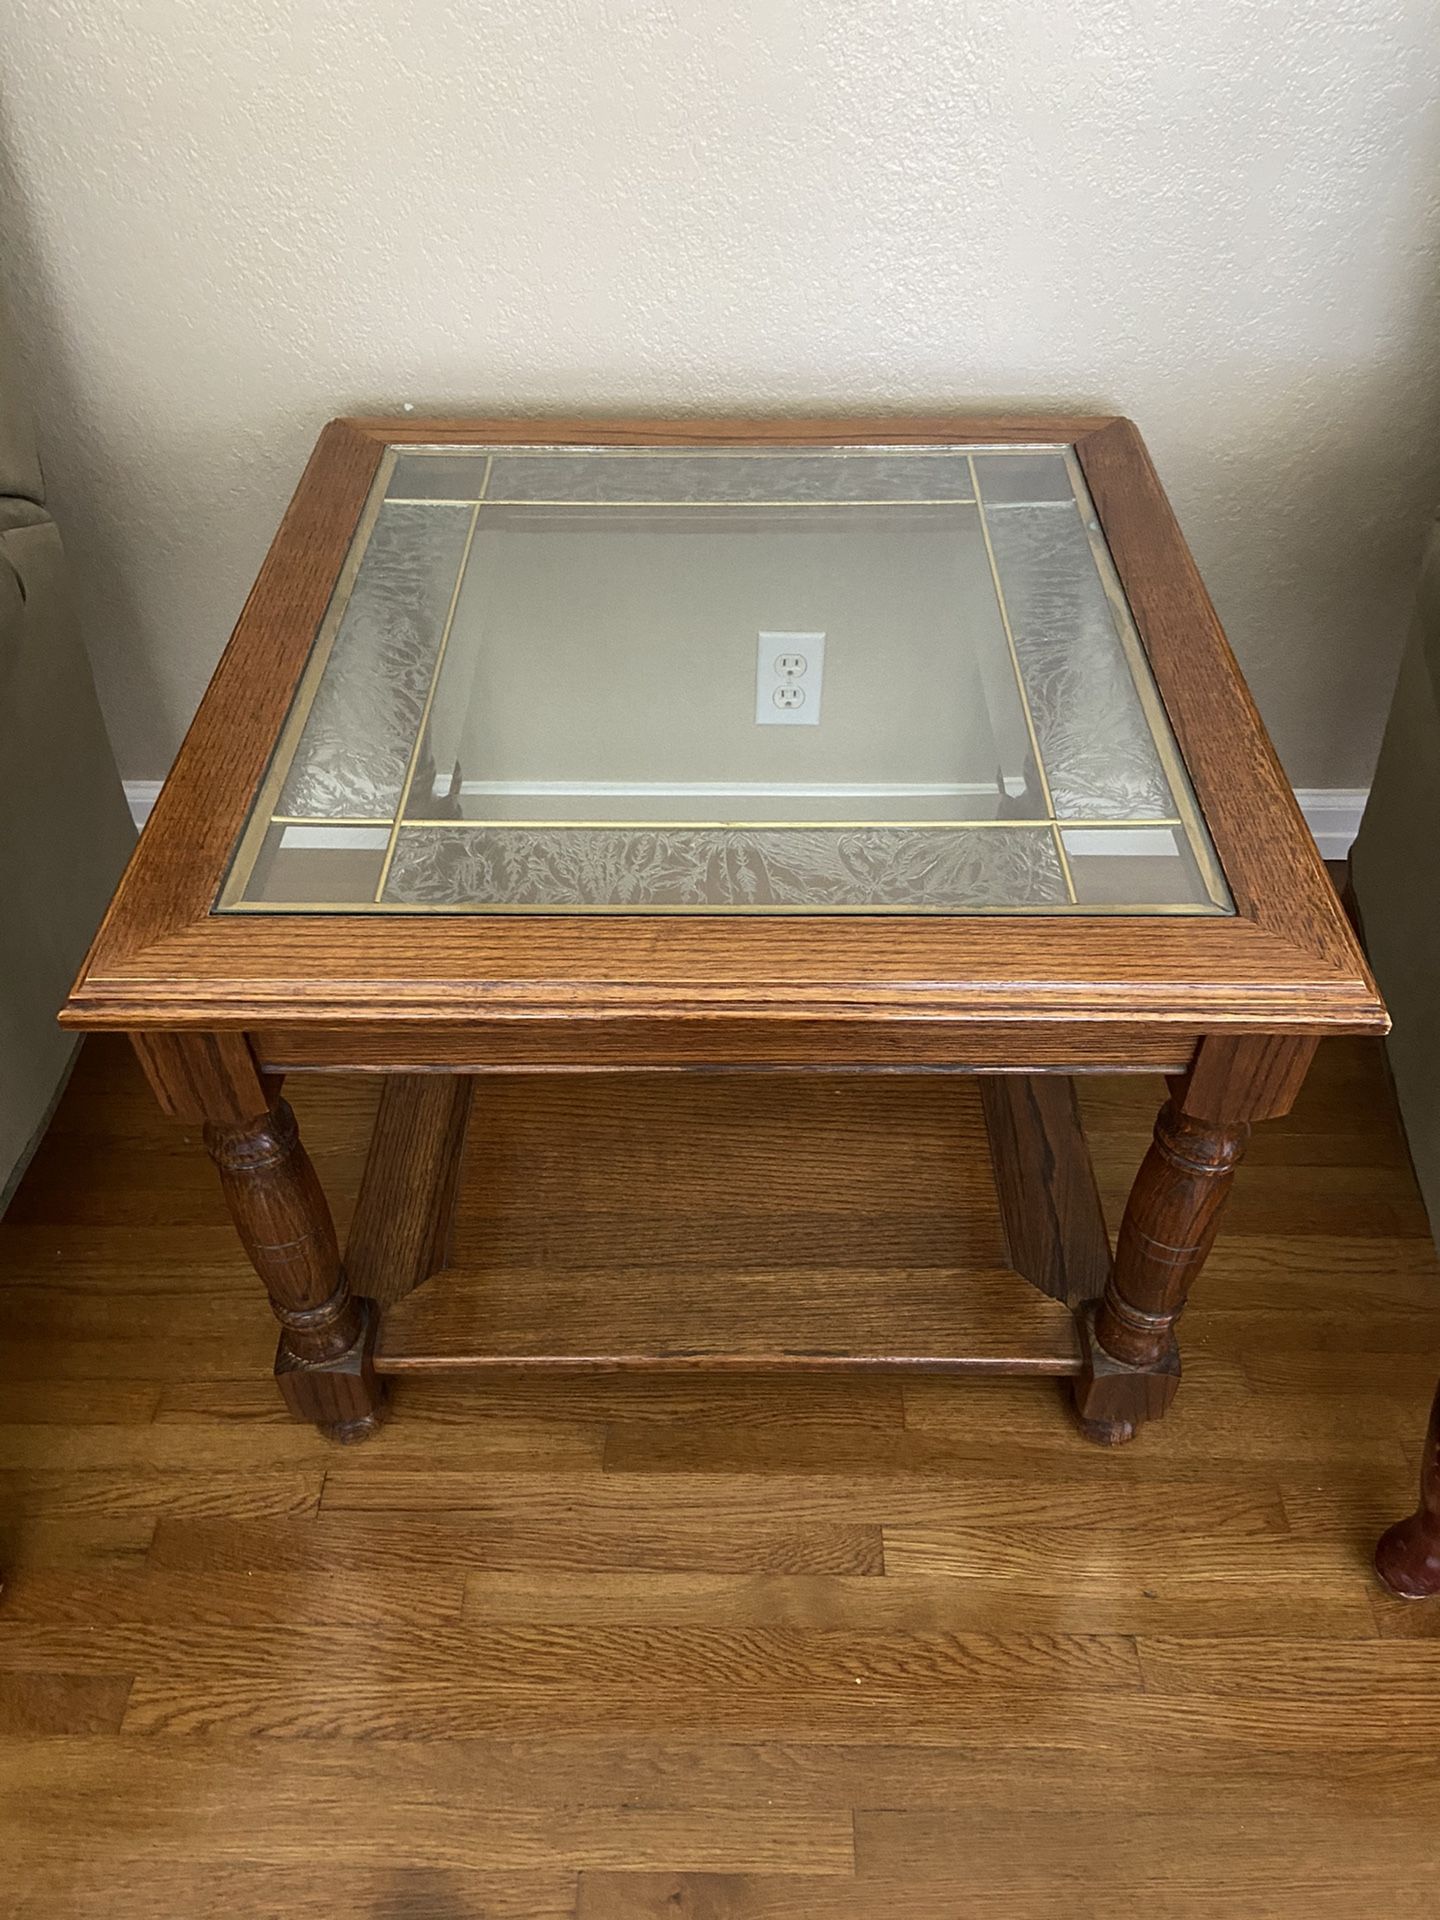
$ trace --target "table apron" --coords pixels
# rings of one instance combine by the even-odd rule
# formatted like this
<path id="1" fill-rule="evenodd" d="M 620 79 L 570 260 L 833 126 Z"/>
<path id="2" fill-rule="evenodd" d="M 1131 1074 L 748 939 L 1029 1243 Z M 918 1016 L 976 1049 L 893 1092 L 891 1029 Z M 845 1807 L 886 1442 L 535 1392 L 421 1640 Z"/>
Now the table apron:
<path id="1" fill-rule="evenodd" d="M 1187 1069 L 1202 1034 L 1180 1027 L 1110 1023 L 1006 1023 L 992 1026 L 929 1020 L 636 1020 L 581 1016 L 552 1021 L 504 1020 L 450 1027 L 427 1025 L 261 1028 L 249 1035 L 255 1057 L 266 1070 L 484 1073 L 546 1071 L 746 1070 L 751 1071 L 1152 1072 L 1175 1074 Z"/>

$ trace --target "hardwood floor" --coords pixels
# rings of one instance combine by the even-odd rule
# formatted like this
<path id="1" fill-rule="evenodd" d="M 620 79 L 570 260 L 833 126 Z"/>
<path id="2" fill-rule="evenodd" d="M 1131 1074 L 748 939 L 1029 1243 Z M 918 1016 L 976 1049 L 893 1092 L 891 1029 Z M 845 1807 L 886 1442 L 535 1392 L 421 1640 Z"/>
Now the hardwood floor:
<path id="1" fill-rule="evenodd" d="M 0 1914 L 25 1920 L 176 1920 L 222 1911 L 295 1920 L 872 1920 L 1333 1917 L 1430 1910 L 1440 1809 L 1440 1608 L 1388 1601 L 1367 1568 L 1378 1530 L 1408 1507 L 1440 1346 L 1438 1270 L 1374 1043 L 1328 1043 L 1294 1117 L 1260 1128 L 1183 1335 L 1187 1376 L 1169 1418 L 1114 1454 L 1079 1439 L 1056 1381 L 836 1375 L 397 1375 L 392 1421 L 364 1447 L 340 1452 L 285 1416 L 268 1376 L 274 1331 L 196 1138 L 161 1117 L 120 1045 L 93 1041 L 0 1232 L 0 1560 Z M 876 1268 L 931 1312 L 962 1233 L 982 1252 L 994 1230 L 972 1160 L 971 1089 L 928 1078 L 889 1084 L 900 1131 L 883 1153 L 846 1133 L 844 1087 L 811 1082 L 786 1132 L 786 1082 L 685 1081 L 710 1126 L 688 1137 L 646 1129 L 646 1082 L 607 1109 L 604 1081 L 553 1083 L 542 1093 L 572 1152 L 525 1120 L 515 1082 L 478 1088 L 456 1257 L 510 1273 L 532 1319 L 609 1289 L 627 1309 L 796 1275 L 810 1302 Z M 296 1077 L 288 1089 L 342 1225 L 356 1194 L 375 1087 Z M 1096 1081 L 1082 1098 L 1112 1224 L 1162 1094 L 1156 1081 Z"/>

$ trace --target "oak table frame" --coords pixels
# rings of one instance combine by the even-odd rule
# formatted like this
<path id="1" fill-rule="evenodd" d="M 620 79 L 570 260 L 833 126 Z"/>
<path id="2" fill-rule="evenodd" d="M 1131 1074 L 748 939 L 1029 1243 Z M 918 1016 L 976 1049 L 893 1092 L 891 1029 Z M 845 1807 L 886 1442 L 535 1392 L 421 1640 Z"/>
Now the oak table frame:
<path id="1" fill-rule="evenodd" d="M 337 421 L 325 429 L 62 1016 L 70 1028 L 125 1030 L 164 1109 L 203 1128 L 242 1240 L 281 1325 L 276 1375 L 290 1407 L 341 1441 L 369 1433 L 382 1411 L 375 1345 L 381 1305 L 401 1299 L 441 1262 L 472 1078 L 492 1072 L 699 1069 L 979 1073 L 1012 1265 L 1076 1315 L 1073 1360 L 1036 1359 L 1032 1370 L 1073 1373 L 1078 1416 L 1092 1438 L 1116 1442 L 1165 1411 L 1180 1377 L 1175 1322 L 1207 1253 L 1251 1124 L 1288 1111 L 1322 1035 L 1385 1031 L 1382 1005 L 1136 430 L 1122 418 L 948 418 L 829 421 Z M 823 446 L 994 443 L 1014 439 L 1072 442 L 1235 904 L 1234 915 L 712 916 L 217 914 L 212 911 L 386 447 L 413 445 Z M 286 1073 L 372 1071 L 388 1076 L 346 1261 L 280 1084 Z M 1171 1087 L 1110 1254 L 1069 1077 L 1119 1070 L 1163 1072 Z"/>

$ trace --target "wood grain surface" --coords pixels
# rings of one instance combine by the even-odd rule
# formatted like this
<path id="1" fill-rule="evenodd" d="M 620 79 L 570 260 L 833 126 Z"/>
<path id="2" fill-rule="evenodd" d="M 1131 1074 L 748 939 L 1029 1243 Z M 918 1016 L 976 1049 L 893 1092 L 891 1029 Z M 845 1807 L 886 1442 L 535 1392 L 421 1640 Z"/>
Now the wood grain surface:
<path id="1" fill-rule="evenodd" d="M 265 1301 L 233 1234 L 196 1130 L 161 1116 L 122 1042 L 89 1040 L 57 1119 L 0 1228 L 0 1909 L 6 1920 L 164 1920 L 219 1911 L 312 1920 L 949 1920 L 1099 1920 L 1130 1908 L 1172 1920 L 1337 1920 L 1418 1908 L 1440 1811 L 1434 1737 L 1440 1610 L 1387 1597 L 1367 1564 L 1379 1528 L 1407 1507 L 1440 1345 L 1439 1273 L 1373 1042 L 1326 1041 L 1292 1115 L 1260 1126 L 1186 1323 L 1186 1384 L 1168 1418 L 1113 1455 L 1079 1440 L 1057 1383 L 856 1375 L 394 1376 L 397 1417 L 358 1452 L 336 1452 L 275 1402 Z M 661 1151 L 642 1122 L 661 1092 L 637 1075 L 607 1162 L 589 1080 L 478 1086 L 453 1258 L 568 1289 L 687 1288 L 828 1274 L 837 1291 L 883 1269 L 899 1288 L 941 1286 L 960 1235 L 968 1261 L 999 1243 L 993 1198 L 965 1164 L 980 1132 L 968 1089 L 954 1080 L 878 1081 L 895 1144 L 871 1167 L 839 1081 L 815 1079 L 787 1139 L 763 1083 L 709 1081 L 710 1121 Z M 360 1183 L 376 1085 L 298 1076 L 286 1086 L 344 1235 Z M 1103 1204 L 1116 1220 L 1164 1093 L 1158 1080 L 1116 1077 L 1081 1089 Z M 561 1124 L 583 1142 L 566 1207 L 549 1219 L 526 1200 L 526 1179 L 558 1193 Z M 763 1164 L 791 1155 L 795 1204 L 781 1209 Z"/>
<path id="2" fill-rule="evenodd" d="M 1100 1296 L 1110 1272 L 1111 1250 L 1073 1083 L 1063 1076 L 994 1075 L 980 1079 L 979 1088 L 1004 1235 L 1011 1266 L 1051 1297 L 1074 1307 Z"/>
<path id="3" fill-rule="evenodd" d="M 345 1266 L 352 1291 L 385 1306 L 403 1298 L 445 1262 L 450 1245 L 455 1197 L 471 1095 L 471 1082 L 459 1077 L 390 1075 L 382 1082 L 374 1132 L 346 1249 Z"/>
<path id="4" fill-rule="evenodd" d="M 907 1365 L 976 1372 L 1075 1373 L 1079 1357 L 1072 1315 L 1009 1271 L 975 1080 L 930 1077 L 586 1075 L 483 1080 L 476 1089 L 463 1184 L 471 1199 L 453 1240 L 457 1265 L 386 1313 L 375 1362 L 381 1371 L 531 1366 L 771 1369 Z"/>

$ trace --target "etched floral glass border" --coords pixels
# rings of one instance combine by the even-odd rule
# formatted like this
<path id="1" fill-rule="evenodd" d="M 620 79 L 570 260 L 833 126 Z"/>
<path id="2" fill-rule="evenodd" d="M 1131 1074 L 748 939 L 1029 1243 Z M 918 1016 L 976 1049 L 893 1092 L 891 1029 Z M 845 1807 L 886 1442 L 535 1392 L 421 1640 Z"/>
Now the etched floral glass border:
<path id="1" fill-rule="evenodd" d="M 1234 910 L 1072 448 L 1060 443 L 985 446 L 720 449 L 531 447 L 389 449 L 224 889 L 218 910 L 323 912 L 1226 913 Z M 429 714 L 477 523 L 489 509 L 796 508 L 805 506 L 958 509 L 978 517 L 1044 796 L 1044 820 L 904 824 L 533 824 L 407 817 L 406 799 L 429 774 Z"/>

